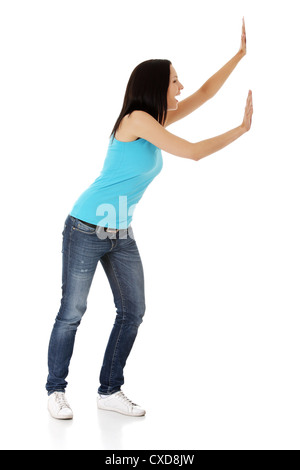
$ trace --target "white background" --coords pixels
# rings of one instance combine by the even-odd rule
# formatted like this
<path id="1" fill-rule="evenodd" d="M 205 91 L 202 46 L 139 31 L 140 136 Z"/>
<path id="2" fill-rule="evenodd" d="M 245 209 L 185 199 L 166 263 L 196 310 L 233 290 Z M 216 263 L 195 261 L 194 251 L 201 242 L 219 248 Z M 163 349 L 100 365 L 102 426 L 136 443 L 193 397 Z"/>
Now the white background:
<path id="1" fill-rule="evenodd" d="M 297 1 L 276 1 L 148 1 L 26 1 L 2 0 L 0 5 L 1 181 L 1 448 L 6 449 L 299 449 L 299 279 L 299 149 L 297 136 L 299 124 L 299 46 Z M 246 23 L 248 53 L 216 96 L 191 115 L 168 128 L 172 132 L 193 142 L 218 135 L 241 124 L 249 88 L 253 91 L 254 116 L 251 131 L 226 148 L 196 163 L 164 153 L 164 169 L 146 192 L 134 214 L 133 228 L 143 261 L 146 279 L 147 313 L 126 368 L 125 394 L 147 409 L 146 418 L 134 419 L 96 409 L 99 370 L 115 314 L 112 295 L 101 264 L 94 278 L 87 313 L 78 332 L 69 378 L 68 397 L 76 416 L 73 422 L 55 422 L 47 413 L 46 383 L 48 341 L 61 298 L 61 237 L 64 221 L 75 200 L 99 175 L 106 153 L 109 135 L 121 109 L 126 84 L 135 65 L 150 58 L 166 58 L 171 60 L 184 86 L 182 99 L 195 91 L 239 50 L 243 15 Z"/>

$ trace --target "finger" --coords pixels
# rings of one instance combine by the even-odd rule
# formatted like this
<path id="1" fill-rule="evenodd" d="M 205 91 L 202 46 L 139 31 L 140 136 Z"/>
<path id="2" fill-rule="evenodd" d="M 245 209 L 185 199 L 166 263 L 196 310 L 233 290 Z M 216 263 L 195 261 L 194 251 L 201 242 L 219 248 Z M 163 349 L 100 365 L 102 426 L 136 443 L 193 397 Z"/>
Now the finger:
<path id="1" fill-rule="evenodd" d="M 251 107 L 249 107 L 246 112 L 249 114 L 252 114 L 253 112 L 253 108 Z"/>
<path id="2" fill-rule="evenodd" d="M 251 102 L 252 104 L 252 94 L 251 90 L 249 90 L 247 98 L 246 105 L 247 107 Z"/>

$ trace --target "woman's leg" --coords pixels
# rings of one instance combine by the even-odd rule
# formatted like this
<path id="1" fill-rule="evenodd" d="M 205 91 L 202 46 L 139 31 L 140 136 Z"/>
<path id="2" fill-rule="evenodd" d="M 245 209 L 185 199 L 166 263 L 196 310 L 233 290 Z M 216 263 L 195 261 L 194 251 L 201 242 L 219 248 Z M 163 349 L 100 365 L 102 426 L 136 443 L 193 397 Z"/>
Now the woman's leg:
<path id="1" fill-rule="evenodd" d="M 87 308 L 87 300 L 90 288 L 99 259 L 99 242 L 102 243 L 97 237 L 94 230 L 87 226 L 80 224 L 77 219 L 68 216 L 66 220 L 63 235 L 63 247 L 62 296 L 60 309 L 54 325 L 50 340 L 48 358 L 49 373 L 46 388 L 49 395 L 55 391 L 64 391 L 67 385 L 66 378 L 68 374 L 70 361 L 72 356 L 77 329 Z"/>
<path id="2" fill-rule="evenodd" d="M 114 297 L 117 314 L 116 318 L 108 343 L 105 354 L 100 376 L 100 383 L 99 394 L 105 395 L 109 395 L 119 391 L 124 383 L 124 376 L 123 371 L 127 360 L 137 335 L 138 329 L 143 320 L 145 311 L 144 276 L 142 263 L 135 240 L 131 238 L 115 240 L 115 247 L 109 252 L 104 255 L 100 260 L 108 278 Z"/>

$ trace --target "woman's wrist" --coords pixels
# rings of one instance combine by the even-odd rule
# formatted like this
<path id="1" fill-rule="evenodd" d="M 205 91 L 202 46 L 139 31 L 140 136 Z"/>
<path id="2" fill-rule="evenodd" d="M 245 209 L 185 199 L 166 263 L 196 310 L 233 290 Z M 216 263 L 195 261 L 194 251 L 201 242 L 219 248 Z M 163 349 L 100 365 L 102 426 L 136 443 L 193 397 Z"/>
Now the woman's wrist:
<path id="1" fill-rule="evenodd" d="M 239 127 L 240 127 L 241 132 L 241 136 L 242 135 L 248 131 L 249 129 L 248 130 L 243 122 Z"/>
<path id="2" fill-rule="evenodd" d="M 245 58 L 246 52 L 241 49 L 240 49 L 236 55 L 239 59 L 240 61 L 244 56 Z"/>

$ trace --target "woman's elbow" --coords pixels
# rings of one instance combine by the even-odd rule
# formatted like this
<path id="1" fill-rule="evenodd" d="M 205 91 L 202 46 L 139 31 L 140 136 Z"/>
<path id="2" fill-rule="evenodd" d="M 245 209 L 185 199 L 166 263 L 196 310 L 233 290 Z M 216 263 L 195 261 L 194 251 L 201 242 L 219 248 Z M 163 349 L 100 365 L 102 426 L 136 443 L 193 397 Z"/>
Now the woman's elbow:
<path id="1" fill-rule="evenodd" d="M 190 143 L 190 147 L 189 149 L 187 158 L 188 158 L 196 162 L 197 162 L 203 157 L 199 154 L 199 150 L 196 145 L 197 144 L 192 143 Z"/>

